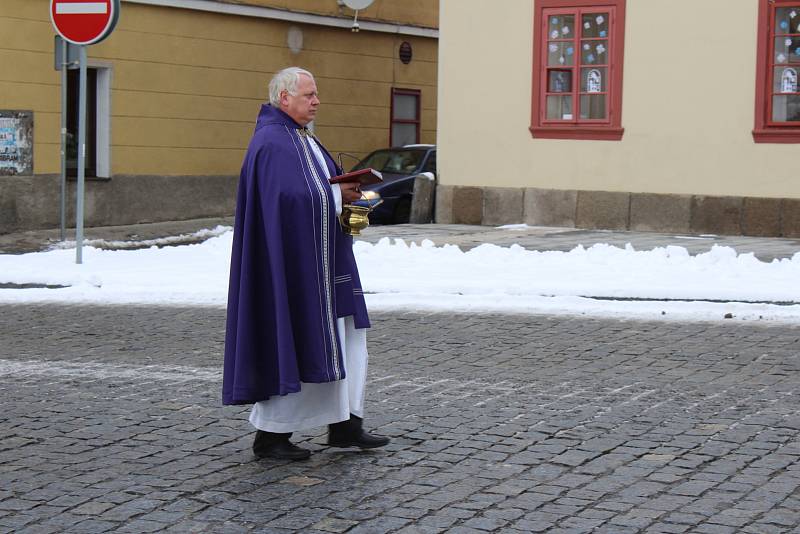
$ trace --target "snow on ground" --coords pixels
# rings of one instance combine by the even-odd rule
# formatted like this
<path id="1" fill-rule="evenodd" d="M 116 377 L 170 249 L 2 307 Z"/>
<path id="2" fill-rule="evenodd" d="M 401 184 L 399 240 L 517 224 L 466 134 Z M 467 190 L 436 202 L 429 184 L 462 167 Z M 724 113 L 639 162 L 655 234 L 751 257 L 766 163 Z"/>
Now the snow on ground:
<path id="1" fill-rule="evenodd" d="M 587 247 L 579 246 L 568 252 L 526 250 L 520 246 L 502 247 L 486 244 L 465 252 L 453 245 L 436 246 L 427 240 L 419 244 L 385 238 L 376 244 L 357 241 L 354 248 L 370 310 L 420 310 L 566 314 L 687 320 L 718 320 L 730 313 L 734 319 L 800 323 L 800 252 L 789 258 L 764 263 L 748 253 L 740 254 L 728 247 L 713 246 L 709 252 L 692 256 L 684 247 L 670 246 L 644 251 L 598 244 Z M 135 250 L 106 250 L 84 246 L 82 265 L 76 265 L 74 248 L 19 255 L 0 255 L 0 288 L 0 302 L 56 302 L 79 303 L 199 305 L 225 306 L 232 232 L 216 229 L 209 234 L 214 236 L 199 244 L 157 247 L 170 241 L 155 240 L 150 248 Z M 61 288 L 7 288 L 13 284 L 68 286 Z"/>
<path id="2" fill-rule="evenodd" d="M 84 239 L 82 242 L 83 246 L 94 247 L 106 249 L 139 249 L 154 246 L 158 246 L 179 245 L 201 241 L 213 237 L 221 235 L 230 230 L 231 226 L 225 226 L 219 225 L 212 229 L 203 229 L 196 232 L 152 239 L 122 241 L 124 240 Z M 66 240 L 55 244 L 52 248 L 56 249 L 74 249 L 76 246 L 76 241 L 72 240 Z"/>

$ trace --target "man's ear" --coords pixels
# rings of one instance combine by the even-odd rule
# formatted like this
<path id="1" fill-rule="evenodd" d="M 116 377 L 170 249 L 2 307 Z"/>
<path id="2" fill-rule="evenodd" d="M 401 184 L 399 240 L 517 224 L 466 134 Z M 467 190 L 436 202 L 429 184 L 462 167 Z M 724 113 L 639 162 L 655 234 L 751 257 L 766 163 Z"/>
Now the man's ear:
<path id="1" fill-rule="evenodd" d="M 288 95 L 289 95 L 288 91 L 285 90 L 281 91 L 279 101 L 281 105 L 282 106 L 287 106 L 288 104 Z"/>

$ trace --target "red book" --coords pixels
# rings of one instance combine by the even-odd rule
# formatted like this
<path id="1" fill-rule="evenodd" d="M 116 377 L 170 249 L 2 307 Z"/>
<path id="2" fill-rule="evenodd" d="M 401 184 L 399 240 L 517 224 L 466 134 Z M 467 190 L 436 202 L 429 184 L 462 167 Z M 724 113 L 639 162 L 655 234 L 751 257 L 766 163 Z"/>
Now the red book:
<path id="1" fill-rule="evenodd" d="M 383 181 L 381 173 L 371 168 L 366 168 L 360 170 L 349 172 L 332 178 L 328 181 L 332 184 L 357 182 L 363 185 L 375 184 Z"/>

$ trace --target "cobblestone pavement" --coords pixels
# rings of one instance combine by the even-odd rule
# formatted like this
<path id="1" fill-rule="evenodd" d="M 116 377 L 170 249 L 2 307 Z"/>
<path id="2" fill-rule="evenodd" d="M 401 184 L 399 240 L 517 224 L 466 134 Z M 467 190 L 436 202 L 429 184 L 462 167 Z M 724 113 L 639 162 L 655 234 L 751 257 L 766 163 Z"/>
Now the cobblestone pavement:
<path id="1" fill-rule="evenodd" d="M 800 333 L 793 327 L 713 323 L 680 324 L 535 316 L 419 314 L 376 314 L 369 340 L 371 353 L 367 405 L 367 425 L 394 439 L 386 449 L 361 452 L 324 447 L 324 429 L 296 436 L 315 452 L 308 462 L 293 463 L 256 459 L 249 450 L 253 434 L 244 409 L 219 406 L 224 310 L 213 308 L 101 307 L 10 305 L 0 307 L 0 532 L 263 532 L 356 533 L 611 532 L 779 533 L 800 531 L 800 401 Z"/>

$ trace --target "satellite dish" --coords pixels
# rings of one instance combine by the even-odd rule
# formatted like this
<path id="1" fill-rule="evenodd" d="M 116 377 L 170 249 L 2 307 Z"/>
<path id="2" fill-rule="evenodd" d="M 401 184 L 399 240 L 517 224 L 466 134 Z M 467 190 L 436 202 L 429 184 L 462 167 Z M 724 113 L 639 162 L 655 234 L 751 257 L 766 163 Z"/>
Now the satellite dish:
<path id="1" fill-rule="evenodd" d="M 368 7 L 372 4 L 374 0 L 340 0 L 340 2 L 343 2 L 346 6 L 355 11 L 354 21 L 352 28 L 352 32 L 358 32 L 360 28 L 358 22 L 358 11 L 364 9 Z"/>
<path id="2" fill-rule="evenodd" d="M 365 9 L 371 5 L 374 0 L 343 0 L 344 4 L 348 7 L 353 10 L 361 10 Z"/>

